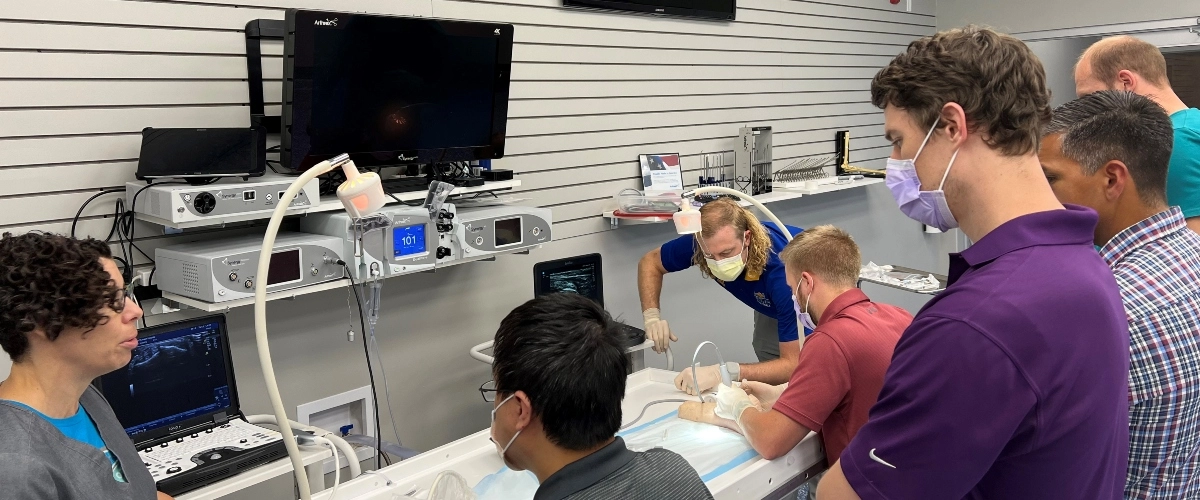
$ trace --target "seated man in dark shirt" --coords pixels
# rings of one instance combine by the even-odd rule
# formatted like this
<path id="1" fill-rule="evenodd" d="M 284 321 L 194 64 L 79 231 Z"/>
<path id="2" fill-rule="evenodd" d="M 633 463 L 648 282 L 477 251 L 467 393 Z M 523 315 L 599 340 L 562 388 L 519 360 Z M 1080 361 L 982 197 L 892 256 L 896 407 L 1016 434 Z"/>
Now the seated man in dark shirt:
<path id="1" fill-rule="evenodd" d="M 713 498 L 694 469 L 679 455 L 659 448 L 639 453 L 628 450 L 620 437 L 614 437 L 622 421 L 621 402 L 624 396 L 629 365 L 618 323 L 597 303 L 577 294 L 553 294 L 535 298 L 514 309 L 502 322 L 495 336 L 493 371 L 495 389 L 484 389 L 486 398 L 493 401 L 491 437 L 506 465 L 513 470 L 531 470 L 541 483 L 534 500 L 637 499 L 709 499 Z"/>

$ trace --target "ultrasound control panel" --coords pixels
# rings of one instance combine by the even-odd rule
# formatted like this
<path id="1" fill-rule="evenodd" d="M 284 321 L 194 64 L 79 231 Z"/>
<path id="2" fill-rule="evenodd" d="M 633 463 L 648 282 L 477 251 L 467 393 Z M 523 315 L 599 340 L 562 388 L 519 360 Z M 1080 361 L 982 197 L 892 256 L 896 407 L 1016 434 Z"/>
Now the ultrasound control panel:
<path id="1" fill-rule="evenodd" d="M 150 447 L 139 451 L 139 455 L 155 480 L 160 481 L 189 470 L 237 458 L 253 449 L 276 442 L 282 443 L 282 435 L 278 432 L 260 427 L 241 420 L 232 420 L 224 424 L 220 425 Z"/>

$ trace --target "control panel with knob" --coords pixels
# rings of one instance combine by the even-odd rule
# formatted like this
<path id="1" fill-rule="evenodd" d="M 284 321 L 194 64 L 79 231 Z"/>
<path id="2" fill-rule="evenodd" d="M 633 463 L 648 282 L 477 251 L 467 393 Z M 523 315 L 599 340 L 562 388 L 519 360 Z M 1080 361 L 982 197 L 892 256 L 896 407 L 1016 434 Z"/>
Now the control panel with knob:
<path id="1" fill-rule="evenodd" d="M 266 276 L 257 275 L 262 241 L 259 235 L 250 235 L 180 244 L 155 249 L 155 259 L 157 263 L 156 281 L 163 292 L 211 303 L 217 303 L 253 297 L 256 285 L 265 278 L 267 291 L 272 292 L 343 279 L 344 271 L 336 262 L 342 259 L 343 244 L 341 239 L 329 236 L 293 232 L 279 234 Z"/>
<path id="2" fill-rule="evenodd" d="M 355 219 L 344 212 L 309 214 L 300 220 L 300 230 L 342 238 L 347 271 L 355 280 L 364 280 L 377 276 L 390 277 L 431 270 L 435 267 L 439 235 L 435 227 L 436 218 L 431 218 L 428 209 L 422 207 L 393 206 L 385 207 L 371 216 Z"/>
<path id="3" fill-rule="evenodd" d="M 279 198 L 271 194 L 287 189 L 294 179 L 268 176 L 255 181 L 225 180 L 203 185 L 184 185 L 180 183 L 168 183 L 148 184 L 144 182 L 130 182 L 126 184 L 126 206 L 137 212 L 139 218 L 177 228 L 194 227 L 246 220 L 267 219 L 279 204 Z M 302 188 L 287 206 L 292 209 L 299 210 L 313 207 L 320 203 L 318 180 L 314 179 Z"/>
<path id="4" fill-rule="evenodd" d="M 545 208 L 518 206 L 501 206 L 499 207 L 475 207 L 458 209 L 455 227 L 455 238 L 462 246 L 457 258 L 464 259 L 483 257 L 531 248 L 551 241 L 552 224 L 552 212 Z"/>

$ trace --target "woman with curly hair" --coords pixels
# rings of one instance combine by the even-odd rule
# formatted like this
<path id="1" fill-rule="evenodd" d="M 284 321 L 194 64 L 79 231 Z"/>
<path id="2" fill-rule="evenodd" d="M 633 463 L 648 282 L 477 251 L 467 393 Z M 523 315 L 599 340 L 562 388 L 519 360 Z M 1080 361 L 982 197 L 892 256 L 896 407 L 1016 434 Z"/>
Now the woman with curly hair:
<path id="1" fill-rule="evenodd" d="M 32 233 L 15 236 L 6 232 L 0 240 L 0 346 L 12 359 L 11 375 L 0 384 L 0 484 L 5 498 L 36 499 L 98 499 L 145 500 L 170 498 L 156 491 L 155 483 L 104 397 L 89 385 L 95 378 L 127 365 L 137 344 L 136 322 L 143 312 L 126 294 L 125 283 L 107 245 L 95 239 L 79 240 L 51 234 Z"/>
<path id="2" fill-rule="evenodd" d="M 664 275 L 697 266 L 705 278 L 712 278 L 737 299 L 754 310 L 753 347 L 760 363 L 751 364 L 728 363 L 735 380 L 753 380 L 773 384 L 781 384 L 788 381 L 797 365 L 801 342 L 792 300 L 792 290 L 787 284 L 784 266 L 777 255 L 788 243 L 786 236 L 775 224 L 760 221 L 748 210 L 730 198 L 720 198 L 701 207 L 701 233 L 677 238 L 648 253 L 641 259 L 638 269 L 638 285 L 647 335 L 655 343 L 654 350 L 661 353 L 677 338 L 660 315 L 659 302 Z M 701 392 L 716 386 L 720 378 L 717 365 L 699 367 L 697 374 Z M 681 390 L 694 395 L 692 368 L 688 367 L 676 377 L 675 385 Z M 787 231 L 795 235 L 803 231 L 799 227 L 788 226 Z"/>

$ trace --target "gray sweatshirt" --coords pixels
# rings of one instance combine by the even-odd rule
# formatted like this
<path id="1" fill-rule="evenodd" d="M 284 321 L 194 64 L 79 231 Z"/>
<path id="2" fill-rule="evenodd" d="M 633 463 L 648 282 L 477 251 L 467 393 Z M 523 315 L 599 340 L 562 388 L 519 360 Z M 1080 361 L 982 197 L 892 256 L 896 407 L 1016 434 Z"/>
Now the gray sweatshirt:
<path id="1" fill-rule="evenodd" d="M 67 437 L 46 420 L 25 408 L 0 400 L 0 498 L 18 500 L 156 500 L 155 483 L 107 401 L 94 388 L 89 387 L 82 396 L 80 402 L 94 422 L 107 447 L 117 458 L 129 483 L 119 483 L 114 478 L 110 460 L 97 448 Z"/>

